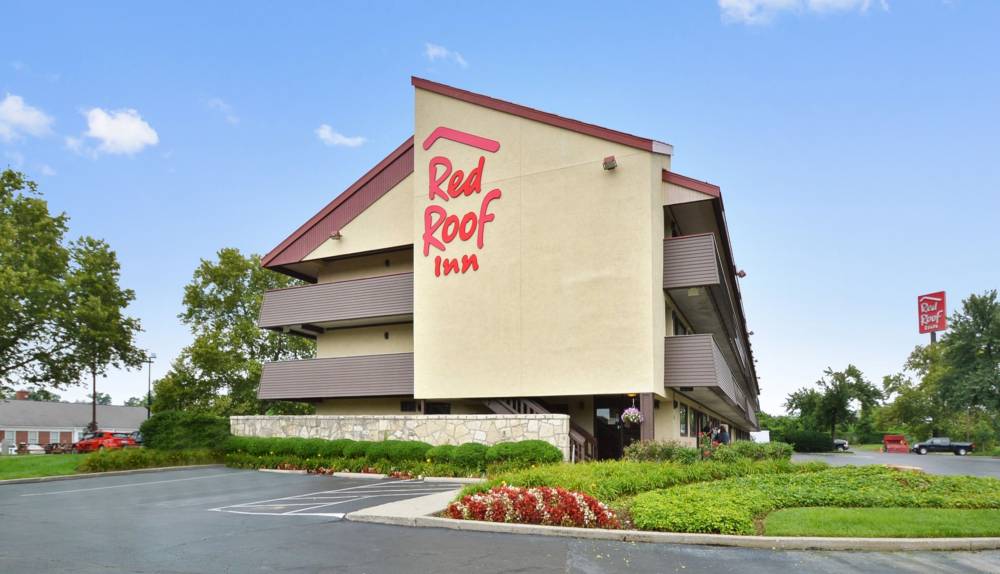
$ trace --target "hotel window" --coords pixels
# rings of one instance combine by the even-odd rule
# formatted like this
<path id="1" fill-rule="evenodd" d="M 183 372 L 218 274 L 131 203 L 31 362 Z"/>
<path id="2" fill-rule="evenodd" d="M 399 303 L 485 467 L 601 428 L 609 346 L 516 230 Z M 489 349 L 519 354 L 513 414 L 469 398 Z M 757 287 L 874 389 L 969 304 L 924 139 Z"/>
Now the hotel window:
<path id="1" fill-rule="evenodd" d="M 39 431 L 29 431 L 28 436 L 28 444 L 33 444 L 37 445 L 39 441 Z"/>
<path id="2" fill-rule="evenodd" d="M 445 414 L 451 414 L 451 407 L 450 403 L 444 402 L 426 402 L 425 406 L 426 412 L 424 413 L 428 415 Z"/>
<path id="3" fill-rule="evenodd" d="M 407 400 L 405 401 L 401 401 L 400 406 L 401 412 L 419 412 L 419 405 L 417 401 L 413 400 Z"/>
<path id="4" fill-rule="evenodd" d="M 687 405 L 681 404 L 679 408 L 680 428 L 680 436 L 689 436 L 688 413 L 688 409 Z"/>
<path id="5" fill-rule="evenodd" d="M 679 315 L 675 312 L 672 312 L 673 332 L 674 335 L 685 335 L 689 334 L 689 332 L 682 322 Z"/>
<path id="6" fill-rule="evenodd" d="M 60 442 L 60 433 L 56 431 L 49 432 L 50 436 L 50 444 L 55 444 Z"/>

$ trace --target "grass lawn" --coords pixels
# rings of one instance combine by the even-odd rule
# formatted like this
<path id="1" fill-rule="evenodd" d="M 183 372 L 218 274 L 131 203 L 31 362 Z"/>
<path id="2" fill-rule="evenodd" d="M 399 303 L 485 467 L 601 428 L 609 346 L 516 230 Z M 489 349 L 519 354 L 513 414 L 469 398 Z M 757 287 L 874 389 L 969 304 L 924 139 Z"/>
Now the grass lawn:
<path id="1" fill-rule="evenodd" d="M 783 536 L 872 537 L 981 537 L 1000 536 L 1000 510 L 988 509 L 896 508 L 853 508 L 813 507 L 783 509 L 769 514 L 764 520 L 764 531 L 766 535 Z"/>
<path id="2" fill-rule="evenodd" d="M 77 474 L 77 466 L 86 455 L 80 454 L 61 454 L 59 455 L 8 455 L 0 456 L 0 480 Z"/>

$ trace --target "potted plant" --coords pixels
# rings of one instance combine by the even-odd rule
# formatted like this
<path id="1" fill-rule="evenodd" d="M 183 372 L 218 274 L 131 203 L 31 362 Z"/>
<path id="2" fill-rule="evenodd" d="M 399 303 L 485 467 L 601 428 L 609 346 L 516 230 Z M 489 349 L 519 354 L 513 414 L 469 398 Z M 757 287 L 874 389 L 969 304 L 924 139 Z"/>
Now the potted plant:
<path id="1" fill-rule="evenodd" d="M 621 420 L 624 426 L 628 428 L 633 424 L 641 424 L 643 421 L 643 416 L 639 409 L 633 406 L 625 409 L 622 413 Z"/>

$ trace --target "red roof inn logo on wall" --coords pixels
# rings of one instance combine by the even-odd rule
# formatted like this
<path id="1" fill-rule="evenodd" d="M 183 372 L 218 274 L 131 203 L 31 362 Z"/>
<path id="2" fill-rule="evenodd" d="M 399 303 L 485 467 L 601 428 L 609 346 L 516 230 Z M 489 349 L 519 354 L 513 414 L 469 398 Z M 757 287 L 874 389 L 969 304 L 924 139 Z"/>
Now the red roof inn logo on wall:
<path id="1" fill-rule="evenodd" d="M 918 296 L 918 303 L 919 331 L 921 334 L 945 330 L 947 328 L 946 311 L 946 297 L 944 291 Z"/>
<path id="2" fill-rule="evenodd" d="M 495 219 L 495 215 L 489 212 L 490 203 L 502 195 L 500 189 L 495 188 L 484 195 L 478 211 L 470 211 L 461 216 L 449 213 L 443 205 L 432 203 L 424 210 L 423 255 L 427 258 L 432 247 L 442 252 L 457 238 L 464 243 L 475 237 L 477 250 L 484 248 L 485 225 Z M 451 160 L 443 156 L 435 156 L 430 159 L 428 168 L 429 178 L 428 196 L 431 201 L 438 200 L 447 202 L 460 196 L 471 196 L 482 192 L 481 186 L 486 163 L 485 156 L 480 155 L 477 165 L 466 174 L 460 169 L 454 171 Z M 429 150 L 438 139 L 447 139 L 491 153 L 496 153 L 501 145 L 497 141 L 442 126 L 435 129 L 423 142 L 423 150 Z M 461 258 L 434 256 L 434 273 L 436 277 L 478 270 L 479 266 L 477 254 L 462 254 Z"/>

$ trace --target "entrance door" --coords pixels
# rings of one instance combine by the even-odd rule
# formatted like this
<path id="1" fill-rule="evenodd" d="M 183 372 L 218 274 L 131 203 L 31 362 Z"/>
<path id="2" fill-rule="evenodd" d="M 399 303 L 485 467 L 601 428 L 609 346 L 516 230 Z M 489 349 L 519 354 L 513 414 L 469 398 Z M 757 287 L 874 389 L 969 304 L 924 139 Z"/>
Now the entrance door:
<path id="1" fill-rule="evenodd" d="M 639 425 L 633 425 L 626 429 L 621 420 L 621 414 L 627 408 L 632 406 L 632 399 L 624 396 L 594 396 L 594 402 L 595 414 L 594 427 L 598 459 L 618 459 L 622 457 L 624 447 L 639 440 L 640 432 Z"/>

